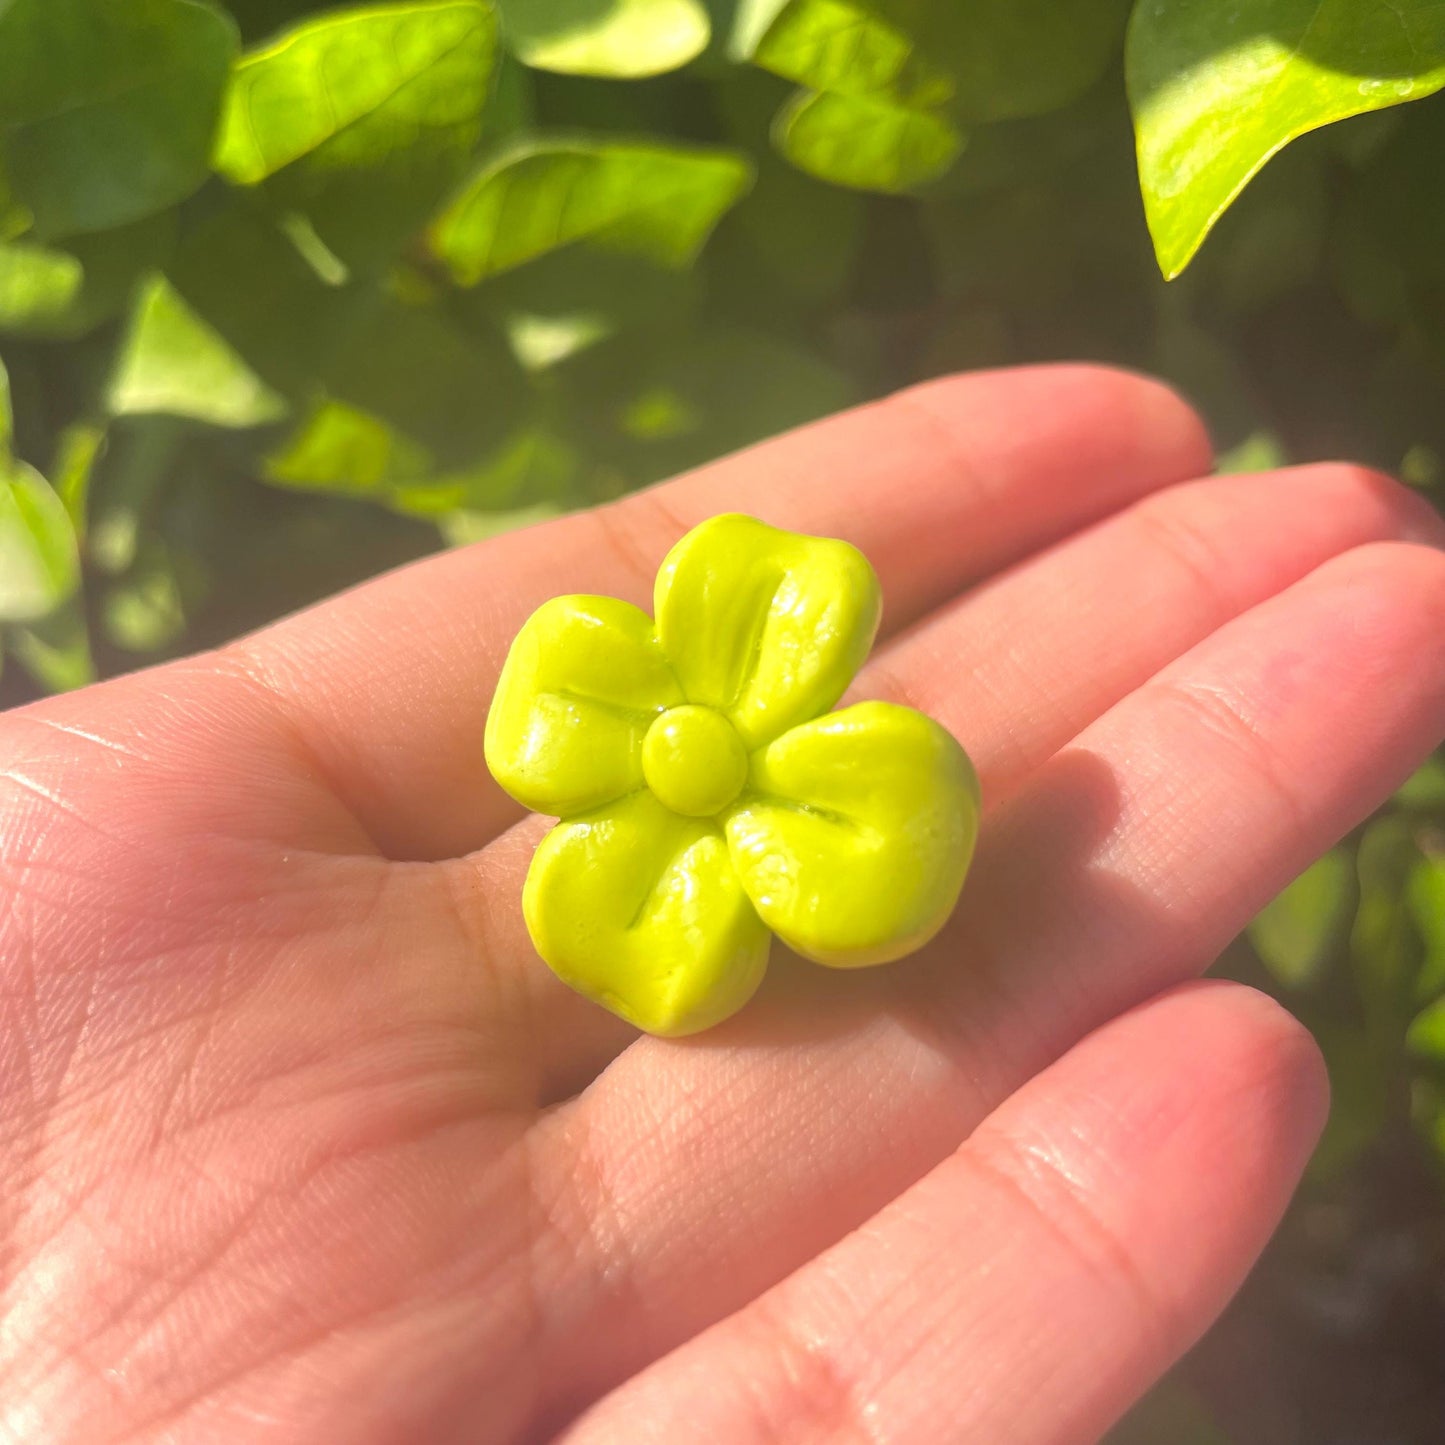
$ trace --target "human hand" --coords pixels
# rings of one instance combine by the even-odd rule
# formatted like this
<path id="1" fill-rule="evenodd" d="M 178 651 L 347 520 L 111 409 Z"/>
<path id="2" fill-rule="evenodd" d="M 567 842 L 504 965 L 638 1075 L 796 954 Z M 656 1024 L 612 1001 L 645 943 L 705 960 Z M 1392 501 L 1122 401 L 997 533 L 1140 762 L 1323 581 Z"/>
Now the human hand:
<path id="1" fill-rule="evenodd" d="M 609 507 L 421 563 L 228 647 L 0 718 L 0 1289 L 0 1439 L 17 1442 L 607 1442 L 1078 1442 L 1095 1438 L 1203 1330 L 1234 1289 L 1283 1209 L 1322 1120 L 1326 1088 L 1313 1044 L 1277 1006 L 1239 986 L 1188 984 L 1275 890 L 1381 800 L 1445 732 L 1445 559 L 1434 514 L 1401 487 L 1349 466 L 1214 480 L 1198 421 L 1158 385 L 1109 371 L 1059 367 L 945 380 L 811 428 Z M 520 916 L 521 877 L 546 823 L 522 816 L 482 766 L 483 717 L 510 637 L 546 596 L 588 590 L 646 603 L 657 561 L 691 524 L 725 509 L 859 544 L 883 579 L 885 638 L 852 694 L 907 702 L 949 726 L 979 765 L 987 814 L 978 858 L 952 924 L 922 955 L 882 969 L 838 972 L 777 958 L 757 999 L 723 1027 L 681 1042 L 644 1038 L 563 987 L 533 955 Z"/>

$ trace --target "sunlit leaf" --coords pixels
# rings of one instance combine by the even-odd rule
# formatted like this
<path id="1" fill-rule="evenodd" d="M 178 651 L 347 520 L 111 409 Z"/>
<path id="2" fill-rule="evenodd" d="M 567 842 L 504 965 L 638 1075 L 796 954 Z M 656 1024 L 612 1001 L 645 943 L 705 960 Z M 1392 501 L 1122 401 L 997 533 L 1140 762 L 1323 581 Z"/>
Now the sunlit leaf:
<path id="1" fill-rule="evenodd" d="M 155 276 L 139 296 L 135 313 L 108 389 L 107 404 L 111 415 L 167 415 L 185 417 L 223 427 L 252 427 L 279 419 L 287 411 L 286 401 L 267 386 L 212 327 L 199 318 L 164 277 Z"/>
<path id="2" fill-rule="evenodd" d="M 1259 169 L 1284 145 L 1308 131 L 1343 118 L 1424 97 L 1445 86 L 1445 32 L 1438 0 L 1399 0 L 1386 4 L 1339 0 L 1261 0 L 1251 5 L 1218 4 L 1213 0 L 1139 0 L 1130 23 L 1127 50 L 1128 81 L 1137 134 L 1139 168 L 1147 215 L 1161 269 L 1170 278 L 1184 269 L 1215 222 Z"/>
<path id="3" fill-rule="evenodd" d="M 86 531 L 90 483 L 94 468 L 106 440 L 106 427 L 86 421 L 78 421 L 65 428 L 57 440 L 54 461 L 50 471 L 54 488 L 64 504 L 78 538 L 83 539 Z"/>
<path id="4" fill-rule="evenodd" d="M 1388 814 L 1369 825 L 1361 839 L 1357 857 L 1359 902 L 1351 937 L 1354 970 L 1367 1020 L 1382 1034 L 1389 1035 L 1408 1018 L 1415 997 L 1416 977 L 1424 951 L 1407 899 L 1407 882 L 1423 857 L 1408 819 Z"/>
<path id="5" fill-rule="evenodd" d="M 1445 758 L 1436 755 L 1422 765 L 1395 794 L 1395 801 L 1405 807 L 1423 810 L 1445 809 Z"/>
<path id="6" fill-rule="evenodd" d="M 11 450 L 13 442 L 14 423 L 9 376 L 2 358 L 0 361 L 0 470 L 7 470 L 11 459 Z"/>
<path id="7" fill-rule="evenodd" d="M 33 216 L 15 195 L 2 168 L 0 168 L 0 241 L 12 240 L 23 234 L 33 225 Z"/>
<path id="8" fill-rule="evenodd" d="M 759 39 L 749 57 L 756 65 L 814 90 L 889 99 L 906 106 L 922 108 L 950 98 L 954 87 L 949 77 L 931 65 L 920 52 L 915 38 L 866 0 L 791 0 Z"/>
<path id="9" fill-rule="evenodd" d="M 143 272 L 166 261 L 175 238 L 175 214 L 166 212 L 113 231 L 86 234 L 51 244 L 27 238 L 0 244 L 0 329 L 38 337 L 66 339 L 81 335 L 123 310 Z"/>
<path id="10" fill-rule="evenodd" d="M 476 124 L 492 59 L 494 21 L 487 7 L 475 0 L 408 0 L 404 3 L 330 12 L 303 22 L 260 49 L 244 56 L 235 68 L 217 140 L 214 163 L 221 175 L 239 184 L 254 184 L 309 156 L 324 169 L 372 163 L 425 129 Z"/>
<path id="11" fill-rule="evenodd" d="M 701 0 L 498 0 L 507 45 L 525 64 L 541 70 L 624 79 L 651 76 L 681 67 L 703 51 L 711 37 L 709 15 Z"/>
<path id="12" fill-rule="evenodd" d="M 1445 856 L 1430 854 L 1422 858 L 1411 871 L 1406 888 L 1406 902 L 1410 916 L 1425 945 L 1426 952 L 1416 983 L 1416 997 L 1427 999 L 1445 991 Z"/>
<path id="13" fill-rule="evenodd" d="M 448 470 L 438 466 L 430 454 L 379 417 L 332 399 L 319 403 L 286 443 L 265 460 L 264 475 L 272 484 L 375 502 L 414 516 L 441 517 L 464 510 L 480 511 L 515 507 L 520 501 L 562 496 L 576 466 L 570 452 L 553 438 L 525 427 L 483 459 L 465 468 Z"/>
<path id="14" fill-rule="evenodd" d="M 572 502 L 578 459 L 568 444 L 542 427 L 524 424 L 486 457 L 464 469 L 442 474 L 423 483 L 411 483 L 397 487 L 387 501 L 394 510 L 415 516 L 441 520 L 462 514 L 485 515 L 542 505 L 560 510 Z"/>
<path id="15" fill-rule="evenodd" d="M 400 3 L 329 12 L 306 20 L 239 62 L 229 91 L 215 154 L 215 167 L 233 183 L 253 185 L 270 179 L 266 190 L 275 205 L 304 211 L 327 246 L 351 265 L 376 265 L 418 227 L 459 177 L 480 136 L 496 56 L 496 21 L 491 8 L 477 0 L 406 0 Z"/>
<path id="16" fill-rule="evenodd" d="M 79 557 L 74 531 L 61 499 L 38 472 L 23 463 L 9 460 L 0 483 L 0 622 L 30 622 L 47 616 L 72 596 L 79 582 Z"/>
<path id="17" fill-rule="evenodd" d="M 730 60 L 741 61 L 751 58 L 764 35 L 790 0 L 728 0 L 725 28 L 726 34 L 725 51 Z"/>
<path id="18" fill-rule="evenodd" d="M 280 485 L 369 499 L 384 499 L 394 486 L 424 479 L 434 471 L 435 463 L 423 447 L 401 435 L 380 418 L 334 399 L 319 402 L 283 444 L 264 461 L 265 479 Z"/>
<path id="19" fill-rule="evenodd" d="M 130 652 L 151 653 L 163 651 L 184 634 L 187 625 L 185 559 L 178 559 L 167 546 L 157 541 L 142 551 L 130 573 L 107 589 L 101 601 L 100 615 L 107 639 L 117 647 Z"/>
<path id="20" fill-rule="evenodd" d="M 780 113 L 775 131 L 779 148 L 789 160 L 812 175 L 838 185 L 887 193 L 906 193 L 940 177 L 962 149 L 963 137 L 943 116 L 868 97 L 828 92 L 815 94 L 803 92 Z"/>
<path id="21" fill-rule="evenodd" d="M 1445 1066 L 1445 999 L 1440 999 L 1423 1009 L 1411 1022 L 1407 1035 L 1407 1045 L 1414 1055 Z"/>
<path id="22" fill-rule="evenodd" d="M 1279 438 L 1271 432 L 1261 430 L 1251 433 L 1242 442 L 1217 456 L 1215 470 L 1220 475 L 1257 473 L 1275 470 L 1287 464 L 1288 457 Z"/>
<path id="23" fill-rule="evenodd" d="M 105 454 L 97 459 L 86 482 L 89 518 L 85 533 L 85 557 L 97 569 L 115 577 L 132 568 L 142 540 L 175 469 L 189 423 L 167 415 L 143 415 L 112 422 L 107 431 Z"/>
<path id="24" fill-rule="evenodd" d="M 562 509 L 556 503 L 544 502 L 516 509 L 493 512 L 455 512 L 441 519 L 439 524 L 444 538 L 450 546 L 463 546 L 490 539 L 499 535 L 550 520 L 561 514 Z"/>
<path id="25" fill-rule="evenodd" d="M 78 597 L 73 596 L 49 615 L 33 623 L 12 625 L 7 631 L 7 645 L 25 670 L 48 692 L 63 692 L 86 686 L 96 679 L 84 610 Z"/>
<path id="26" fill-rule="evenodd" d="M 747 190 L 753 173 L 745 157 L 731 151 L 654 142 L 593 139 L 536 139 L 515 146 L 483 168 L 441 215 L 432 229 L 433 248 L 460 284 L 468 285 L 568 244 L 585 241 L 610 249 L 641 255 L 664 265 L 681 266 L 690 262 L 722 214 Z"/>
<path id="27" fill-rule="evenodd" d="M 816 90 L 889 99 L 913 109 L 947 103 L 958 118 L 968 122 L 990 122 L 1042 113 L 1068 105 L 1098 80 L 1117 49 L 1124 22 L 1126 0 L 956 0 L 952 3 L 924 5 L 885 0 L 791 0 L 758 35 L 749 54 L 754 63 Z"/>
<path id="28" fill-rule="evenodd" d="M 75 312 L 85 281 L 84 267 L 72 253 L 40 243 L 21 241 L 0 244 L 0 329 L 19 333 L 36 332 L 43 334 L 52 329 L 57 318 L 66 318 Z"/>
<path id="29" fill-rule="evenodd" d="M 1317 978 L 1320 968 L 1338 942 L 1351 915 L 1355 897 L 1354 871 L 1350 857 L 1339 849 L 1323 856 L 1278 895 L 1249 925 L 1249 939 L 1277 981 L 1291 988 L 1305 987 Z"/>
<path id="30" fill-rule="evenodd" d="M 33 214 L 37 231 L 47 238 L 116 227 L 169 207 L 198 188 L 206 177 L 212 137 L 237 39 L 234 23 L 218 6 L 202 0 L 10 0 L 0 8 L 0 157 L 17 196 Z"/>

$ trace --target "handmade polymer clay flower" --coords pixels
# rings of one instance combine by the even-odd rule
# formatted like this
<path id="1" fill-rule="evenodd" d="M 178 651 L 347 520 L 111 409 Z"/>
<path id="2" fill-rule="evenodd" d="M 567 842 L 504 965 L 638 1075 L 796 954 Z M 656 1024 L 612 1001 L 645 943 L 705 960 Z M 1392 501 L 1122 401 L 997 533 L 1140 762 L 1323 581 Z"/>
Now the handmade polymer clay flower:
<path id="1" fill-rule="evenodd" d="M 630 603 L 599 596 L 561 596 L 542 605 L 521 628 L 502 670 L 486 729 L 486 762 L 503 788 L 526 807 L 561 819 L 536 850 L 523 891 L 524 917 L 538 953 L 565 982 L 650 1033 L 677 1036 L 710 1027 L 743 1006 L 763 979 L 773 933 L 798 954 L 835 968 L 882 964 L 915 950 L 938 931 L 956 904 L 977 833 L 978 787 L 968 756 L 945 728 L 913 709 L 873 700 L 830 713 L 870 650 L 881 612 L 879 583 L 866 557 L 846 542 L 780 531 L 747 516 L 725 514 L 698 525 L 669 552 L 655 581 L 655 620 Z"/>

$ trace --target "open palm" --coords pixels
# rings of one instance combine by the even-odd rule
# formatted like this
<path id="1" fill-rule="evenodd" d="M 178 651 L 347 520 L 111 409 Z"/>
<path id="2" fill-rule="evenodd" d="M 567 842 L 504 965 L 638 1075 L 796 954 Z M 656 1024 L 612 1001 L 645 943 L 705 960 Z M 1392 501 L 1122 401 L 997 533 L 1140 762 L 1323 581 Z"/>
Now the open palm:
<path id="1" fill-rule="evenodd" d="M 1445 732 L 1445 562 L 1431 513 L 1394 484 L 1346 465 L 1193 482 L 1210 464 L 1198 421 L 1163 387 L 1106 370 L 1051 368 L 940 381 L 798 433 L 622 503 L 419 564 L 229 648 L 10 714 L 0 726 L 0 1439 L 17 1442 L 726 1442 L 1076 1442 L 1094 1438 L 1197 1336 L 1227 1299 L 1279 1216 L 1320 1125 L 1326 1090 L 1309 1039 L 1271 1003 L 1234 985 L 1187 986 L 1270 893 L 1375 805 Z M 883 580 L 884 640 L 853 692 L 909 703 L 950 727 L 978 764 L 987 812 L 978 859 L 953 922 L 924 954 L 885 969 L 837 972 L 776 958 L 761 995 L 726 1026 L 685 1041 L 647 1040 L 562 987 L 533 954 L 520 918 L 520 882 L 541 831 L 486 776 L 480 747 L 486 709 L 509 639 L 535 606 L 557 592 L 603 592 L 646 604 L 657 561 L 691 524 L 725 509 L 857 543 Z"/>

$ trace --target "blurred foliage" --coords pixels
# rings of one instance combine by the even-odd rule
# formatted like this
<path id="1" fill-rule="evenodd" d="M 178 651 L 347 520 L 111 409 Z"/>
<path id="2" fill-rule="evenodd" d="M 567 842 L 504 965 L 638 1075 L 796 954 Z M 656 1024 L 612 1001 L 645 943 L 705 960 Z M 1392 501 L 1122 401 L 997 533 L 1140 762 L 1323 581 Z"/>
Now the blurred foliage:
<path id="1" fill-rule="evenodd" d="M 1163 373 L 1200 403 L 1234 472 L 1340 453 L 1392 469 L 1439 501 L 1445 454 L 1445 96 L 1445 26 L 1436 0 L 772 0 L 406 0 L 361 6 L 290 0 L 0 0 L 0 640 L 6 703 L 221 639 L 397 561 L 609 498 L 838 407 L 950 368 L 1083 355 Z M 1334 1114 L 1302 1198 L 1246 1296 L 1178 1377 L 1127 1424 L 1122 1440 L 1348 1442 L 1440 1439 L 1445 1258 L 1445 768 L 1436 763 L 1266 909 L 1224 965 L 1285 998 L 1322 1040 L 1335 1086 Z"/>

